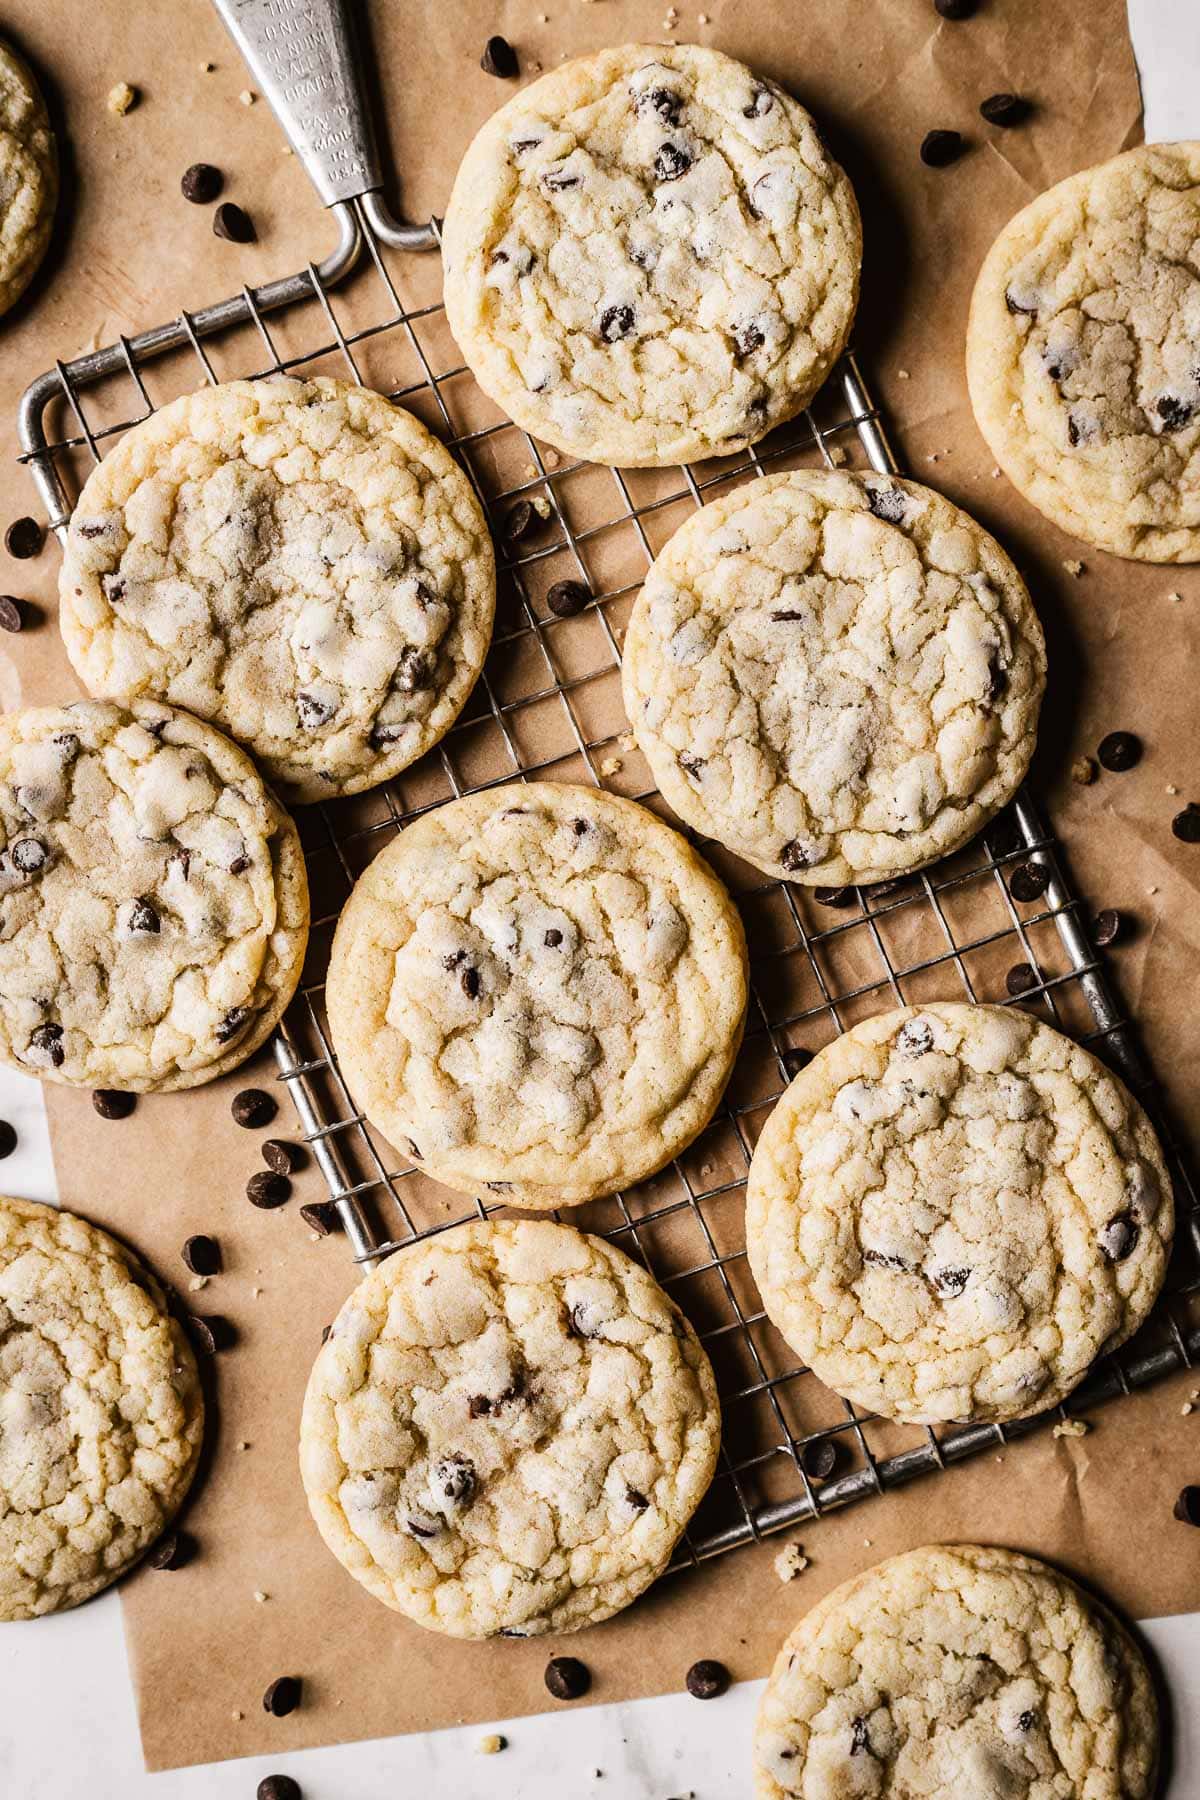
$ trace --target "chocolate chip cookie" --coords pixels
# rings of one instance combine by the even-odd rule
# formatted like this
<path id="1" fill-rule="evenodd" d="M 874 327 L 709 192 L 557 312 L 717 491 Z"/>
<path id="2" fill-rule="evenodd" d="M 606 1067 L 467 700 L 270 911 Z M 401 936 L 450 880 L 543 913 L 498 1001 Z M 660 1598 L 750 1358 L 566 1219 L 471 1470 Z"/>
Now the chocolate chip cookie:
<path id="1" fill-rule="evenodd" d="M 1016 486 L 1046 516 L 1079 539 L 1124 556 L 1167 563 L 1200 561 L 1200 143 L 1144 145 L 1060 182 L 1020 211 L 1001 232 L 983 264 L 971 303 L 966 367 L 975 415 L 994 455 Z"/>
<path id="2" fill-rule="evenodd" d="M 1014 794 L 1031 760 L 1045 676 L 1044 639 L 1024 584 L 1000 546 L 974 520 L 930 489 L 891 477 L 797 470 L 748 483 L 691 515 L 659 553 L 634 608 L 622 655 L 627 715 L 662 793 L 685 821 L 776 877 L 817 885 L 879 881 L 916 869 L 961 846 Z"/>
<path id="3" fill-rule="evenodd" d="M 459 1638 L 575 1631 L 628 1606 L 661 1572 L 715 1471 L 721 1422 L 710 1361 L 689 1324 L 648 1274 L 605 1241 L 547 1221 L 474 1222 L 401 1250 L 375 1269 L 344 1305 L 310 1375 L 301 1424 L 301 1469 L 310 1508 L 328 1548 L 373 1595 L 425 1626 Z"/>
<path id="4" fill-rule="evenodd" d="M 8 45 L 0 41 L 0 315 L 7 311 L 23 292 L 39 266 L 50 239 L 58 190 L 57 152 L 45 105 L 30 68 Z"/>
<path id="5" fill-rule="evenodd" d="M 885 1417 L 916 1422 L 1010 1420 L 1042 1410 L 1067 1396 L 1099 1354 L 1124 1342 L 1145 1319 L 1163 1282 L 1173 1230 L 1172 1189 L 1157 1139 L 1140 1105 L 1096 1057 L 1016 1008 L 935 1004 L 885 1013 L 858 1024 L 820 1052 L 786 1089 L 756 1145 L 748 1183 L 747 1239 L 750 1262 L 768 1313 L 793 1348 L 834 1391 Z"/>
<path id="6" fill-rule="evenodd" d="M 305 803 L 371 787 L 407 767 L 450 729 L 480 672 L 490 638 L 494 607 L 494 557 L 481 509 L 465 474 L 422 424 L 376 393 L 338 381 L 277 378 L 212 387 L 174 401 L 131 430 L 89 477 L 73 515 L 61 578 L 60 622 L 69 656 L 89 692 L 121 699 L 161 697 L 215 723 L 251 751 L 286 800 Z"/>
<path id="7" fill-rule="evenodd" d="M 1158 1712 L 1151 1678 L 1139 1648 L 1110 1612 L 1052 1567 L 1007 1549 L 932 1545 L 890 1559 L 838 1586 L 804 1617 L 781 1649 L 762 1699 L 753 1740 L 756 1800 L 847 1800 L 863 1796 L 919 1796 L 932 1800 L 1151 1800 L 1158 1761 Z"/>
<path id="8" fill-rule="evenodd" d="M 191 1087 L 234 1068 L 262 1044 L 280 1017 L 299 979 L 308 931 L 308 895 L 303 858 L 294 825 L 263 785 L 248 757 L 211 727 L 170 707 L 139 701 L 127 709 L 104 701 L 7 713 L 0 721 L 0 1059 L 44 1079 L 92 1088 L 143 1091 Z"/>
<path id="9" fill-rule="evenodd" d="M 129 1250 L 95 1227 L 63 1210 L 0 1197 L 0 1620 L 26 1619 L 77 1605 L 120 1577 L 159 1537 L 185 1497 L 200 1457 L 204 1412 L 196 1366 L 184 1332 L 168 1314 L 158 1284 Z"/>
<path id="10" fill-rule="evenodd" d="M 544 1210 L 610 1193 L 658 1171 L 705 1126 L 718 1103 L 740 1041 L 747 999 L 746 951 L 740 920 L 725 889 L 683 839 L 646 809 L 600 790 L 544 782 L 484 790 L 425 814 L 386 847 L 361 876 L 337 926 L 326 986 L 329 1021 L 343 1076 L 367 1117 L 429 1174 L 463 1192 L 500 1196 L 513 1205 Z"/>
<path id="11" fill-rule="evenodd" d="M 479 383 L 518 425 L 569 454 L 605 464 L 664 466 L 741 449 L 801 410 L 820 387 L 846 342 L 857 301 L 862 231 L 851 185 L 823 147 L 809 115 L 787 94 L 740 63 L 699 45 L 634 45 L 600 51 L 565 64 L 516 94 L 478 132 L 459 169 L 444 225 L 445 301 L 452 330 Z"/>

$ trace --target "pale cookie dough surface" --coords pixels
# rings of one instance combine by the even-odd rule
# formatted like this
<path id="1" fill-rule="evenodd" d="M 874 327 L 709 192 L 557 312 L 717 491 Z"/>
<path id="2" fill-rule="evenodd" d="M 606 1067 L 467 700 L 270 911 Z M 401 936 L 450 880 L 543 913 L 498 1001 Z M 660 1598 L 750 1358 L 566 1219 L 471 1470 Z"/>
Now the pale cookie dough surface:
<path id="1" fill-rule="evenodd" d="M 1200 561 L 1200 143 L 1142 146 L 1055 185 L 1017 214 L 999 235 L 980 271 L 971 306 L 966 367 L 975 415 L 995 457 L 1021 492 L 1053 522 L 1087 542 L 1122 555 L 1157 562 Z"/>
<path id="2" fill-rule="evenodd" d="M 264 786 L 247 755 L 209 726 L 168 706 L 87 701 L 8 714 L 0 721 L 0 1059 L 44 1079 L 82 1086 L 146 1091 L 191 1087 L 234 1068 L 264 1041 L 280 1017 L 300 977 L 308 930 L 308 897 L 303 857 L 294 825 Z"/>
<path id="3" fill-rule="evenodd" d="M 341 915 L 326 983 L 329 1020 L 343 1075 L 366 1116 L 429 1174 L 466 1193 L 496 1192 L 513 1205 L 547 1209 L 613 1192 L 658 1170 L 708 1123 L 721 1095 L 741 1038 L 747 996 L 746 947 L 738 914 L 723 886 L 681 837 L 644 808 L 596 789 L 542 782 L 488 790 L 440 807 L 411 825 L 369 865 Z"/>
<path id="4" fill-rule="evenodd" d="M 88 479 L 72 518 L 60 584 L 60 622 L 69 656 L 89 692 L 119 698 L 162 697 L 211 721 L 248 748 L 287 801 L 309 802 L 370 787 L 405 769 L 451 727 L 481 671 L 494 613 L 494 557 L 482 512 L 465 474 L 422 424 L 375 392 L 333 380 L 274 378 L 211 387 L 176 400 L 127 433 Z"/>
<path id="5" fill-rule="evenodd" d="M 1172 1188 L 1155 1134 L 1137 1101 L 1093 1056 L 1058 1032 L 1014 1008 L 937 1004 L 880 1014 L 851 1029 L 820 1052 L 783 1093 L 755 1148 L 748 1184 L 747 1237 L 751 1265 L 768 1313 L 790 1344 L 832 1390 L 885 1417 L 917 1422 L 1013 1419 L 1043 1410 L 1067 1396 L 1100 1352 L 1123 1343 L 1147 1316 L 1163 1281 L 1173 1230 Z"/>
<path id="6" fill-rule="evenodd" d="M 924 865 L 964 844 L 1015 793 L 1032 755 L 1045 676 L 1044 637 L 1023 582 L 1002 549 L 974 520 L 927 487 L 889 477 L 800 470 L 756 480 L 702 508 L 681 525 L 656 559 L 634 608 L 623 651 L 625 709 L 663 795 L 685 821 L 776 877 L 814 884 L 879 881 Z"/>
<path id="7" fill-rule="evenodd" d="M 667 1565 L 677 1539 L 708 1486 L 718 1454 L 720 1415 L 712 1369 L 691 1327 L 650 1276 L 607 1242 L 550 1222 L 529 1220 L 468 1224 L 393 1254 L 358 1287 L 339 1313 L 310 1377 L 301 1424 L 301 1470 L 311 1510 L 326 1543 L 343 1565 L 379 1599 L 428 1627 L 460 1638 L 572 1631 L 606 1618 L 634 1600 Z"/>
<path id="8" fill-rule="evenodd" d="M 64 1210 L 0 1197 L 0 1620 L 27 1619 L 80 1604 L 118 1578 L 160 1535 L 180 1505 L 195 1473 L 203 1434 L 203 1400 L 192 1352 L 179 1325 L 169 1317 L 158 1285 L 131 1252 L 104 1233 Z"/>
<path id="9" fill-rule="evenodd" d="M 466 152 L 451 197 L 443 233 L 446 309 L 453 333 L 482 387 L 520 426 L 571 455 L 603 463 L 663 466 L 742 448 L 802 409 L 821 385 L 847 340 L 858 294 L 862 234 L 854 194 L 842 170 L 825 152 L 808 113 L 783 91 L 717 51 L 686 45 L 626 45 L 568 62 L 521 91 L 487 122 Z"/>
<path id="10" fill-rule="evenodd" d="M 50 238 L 58 189 L 57 154 L 45 106 L 30 69 L 10 47 L 0 41 L 0 314 L 6 312 L 23 292 L 40 263 Z"/>
<path id="11" fill-rule="evenodd" d="M 924 1547 L 891 1559 L 839 1586 L 804 1617 L 781 1649 L 760 1704 L 754 1742 L 756 1800 L 995 1800 L 1151 1800 L 1158 1760 L 1158 1718 L 1153 1686 L 1141 1652 L 1115 1617 L 1056 1570 L 1009 1550 L 968 1546 Z"/>

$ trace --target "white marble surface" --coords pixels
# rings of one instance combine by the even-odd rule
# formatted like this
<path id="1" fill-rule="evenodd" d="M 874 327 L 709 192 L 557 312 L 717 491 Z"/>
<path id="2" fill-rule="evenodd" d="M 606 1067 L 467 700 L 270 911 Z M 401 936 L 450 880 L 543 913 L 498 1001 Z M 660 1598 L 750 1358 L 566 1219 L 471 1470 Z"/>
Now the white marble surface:
<path id="1" fill-rule="evenodd" d="M 747 1795 L 750 1734 L 760 1683 L 741 1684 L 720 1702 L 703 1705 L 685 1695 L 540 1717 L 498 1726 L 510 1742 L 500 1756 L 482 1757 L 477 1748 L 484 1728 L 475 1727 L 148 1776 L 143 1772 L 116 1595 L 110 1593 L 77 1612 L 27 1625 L 0 1626 L 0 1798 L 9 1800 L 249 1800 L 264 1773 L 289 1771 L 301 1782 L 306 1800 L 426 1800 L 627 1800 L 740 1800 Z M 1200 136 L 1200 0 L 1130 0 L 1130 19 L 1143 80 L 1148 138 Z M 1145 1625 L 1170 1687 L 1175 1721 L 1175 1769 L 1169 1800 L 1187 1800 L 1200 1793 L 1200 1614 Z M 0 1069 L 0 1116 L 11 1118 L 21 1136 L 18 1149 L 4 1165 L 0 1186 L 10 1193 L 49 1201 L 57 1196 L 39 1084 Z"/>

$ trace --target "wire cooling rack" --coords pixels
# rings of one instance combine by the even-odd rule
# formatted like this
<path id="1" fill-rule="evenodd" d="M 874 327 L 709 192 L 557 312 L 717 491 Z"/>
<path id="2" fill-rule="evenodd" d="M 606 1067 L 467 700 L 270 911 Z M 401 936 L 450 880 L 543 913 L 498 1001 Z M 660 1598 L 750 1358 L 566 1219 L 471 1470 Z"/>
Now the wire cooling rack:
<path id="1" fill-rule="evenodd" d="M 324 1011 L 324 976 L 332 930 L 353 882 L 374 854 L 414 817 L 445 800 L 492 784 L 537 778 L 593 782 L 663 809 L 629 735 L 620 699 L 620 645 L 631 606 L 651 558 L 692 508 L 767 469 L 823 464 L 896 469 L 881 418 L 852 355 L 809 412 L 746 454 L 689 468 L 624 472 L 563 461 L 498 414 L 467 372 L 444 323 L 437 258 L 390 257 L 370 195 L 333 206 L 340 244 L 326 263 L 66 364 L 60 362 L 27 391 L 19 418 L 24 451 L 60 538 L 82 475 L 114 439 L 176 393 L 233 376 L 332 373 L 370 384 L 415 411 L 452 449 L 486 505 L 498 546 L 500 591 L 494 644 L 471 703 L 443 744 L 386 787 L 300 813 L 314 909 L 311 948 L 303 985 L 274 1043 L 275 1057 L 356 1259 L 367 1264 L 426 1234 L 502 1208 L 448 1194 L 384 1143 L 352 1104 L 332 1051 Z M 753 992 L 745 1041 L 720 1112 L 696 1143 L 651 1182 L 568 1214 L 640 1258 L 692 1319 L 716 1367 L 726 1423 L 719 1472 L 675 1559 L 688 1564 L 995 1447 L 1034 1425 L 918 1428 L 885 1423 L 836 1398 L 800 1365 L 765 1317 L 745 1261 L 744 1178 L 758 1130 L 791 1075 L 839 1031 L 883 1007 L 951 998 L 1021 1004 L 1092 1046 L 1160 1113 L 1131 1029 L 1121 1016 L 1054 840 L 1027 792 L 970 847 L 921 875 L 827 894 L 767 880 L 711 841 L 700 846 L 739 900 L 751 949 Z M 1173 1157 L 1180 1225 L 1167 1297 L 1133 1346 L 1102 1360 L 1071 1402 L 1075 1410 L 1129 1391 L 1200 1357 L 1200 1333 L 1188 1302 L 1200 1284 L 1200 1220 L 1190 1175 Z M 585 581 L 595 598 L 579 616 L 558 620 L 545 604 L 548 586 L 566 576 Z M 512 542 L 512 510 L 526 500 L 547 514 L 539 529 Z"/>

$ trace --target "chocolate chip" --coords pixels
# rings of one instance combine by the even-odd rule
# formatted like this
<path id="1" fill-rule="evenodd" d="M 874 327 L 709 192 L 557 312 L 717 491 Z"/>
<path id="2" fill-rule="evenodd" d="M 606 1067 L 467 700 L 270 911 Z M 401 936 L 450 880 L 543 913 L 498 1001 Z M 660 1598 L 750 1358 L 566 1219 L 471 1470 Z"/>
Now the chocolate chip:
<path id="1" fill-rule="evenodd" d="M 640 113 L 650 110 L 666 125 L 673 128 L 679 125 L 683 116 L 684 104 L 682 96 L 660 87 L 644 91 L 635 97 L 635 109 Z"/>
<path id="2" fill-rule="evenodd" d="M 270 1123 L 276 1115 L 278 1107 L 274 1096 L 262 1089 L 252 1088 L 237 1092 L 231 1103 L 232 1117 L 237 1124 L 248 1129 L 259 1129 Z"/>
<path id="3" fill-rule="evenodd" d="M 803 611 L 788 609 L 772 610 L 771 616 L 772 622 L 800 622 L 806 620 L 806 615 Z"/>
<path id="4" fill-rule="evenodd" d="M 1032 111 L 1032 105 L 1026 98 L 1009 92 L 1002 92 L 991 95 L 980 104 L 979 112 L 987 123 L 1004 128 L 1011 128 L 1025 121 Z"/>
<path id="5" fill-rule="evenodd" d="M 327 1236 L 341 1229 L 341 1219 L 336 1207 L 331 1200 L 326 1202 L 306 1203 L 300 1207 L 300 1216 L 309 1227 L 321 1236 Z M 277 1173 L 274 1179 L 281 1179 Z"/>
<path id="6" fill-rule="evenodd" d="M 12 595 L 0 595 L 0 628 L 11 633 L 18 633 L 23 629 L 24 621 L 23 603 Z"/>
<path id="7" fill-rule="evenodd" d="M 1025 1710 L 1018 1717 L 1016 1722 L 1018 1730 L 1024 1733 L 1033 1730 L 1037 1722 L 1037 1713 L 1031 1710 Z"/>
<path id="8" fill-rule="evenodd" d="M 583 610 L 592 599 L 591 591 L 582 581 L 569 579 L 554 583 L 547 591 L 546 602 L 551 612 L 557 617 L 564 618 L 574 616 Z"/>
<path id="9" fill-rule="evenodd" d="M 706 765 L 706 760 L 690 752 L 684 751 L 677 754 L 677 762 L 680 768 L 688 775 L 694 779 L 699 780 Z"/>
<path id="10" fill-rule="evenodd" d="M 296 697 L 296 707 L 299 724 L 304 730 L 314 730 L 329 722 L 334 715 L 335 709 L 334 705 L 328 701 L 305 691 L 299 691 Z"/>
<path id="11" fill-rule="evenodd" d="M 256 1791 L 256 1800 L 303 1800 L 301 1787 L 294 1778 L 286 1774 L 273 1774 L 265 1777 L 259 1784 Z"/>
<path id="12" fill-rule="evenodd" d="M 63 1029 L 59 1024 L 47 1023 L 38 1027 L 32 1032 L 29 1042 L 29 1048 L 42 1052 L 54 1067 L 61 1067 L 65 1059 L 65 1051 L 62 1043 Z"/>
<path id="13" fill-rule="evenodd" d="M 532 503 L 526 499 L 521 499 L 508 512 L 502 525 L 502 534 L 506 542 L 511 545 L 519 542 L 532 533 L 539 520 Z"/>
<path id="14" fill-rule="evenodd" d="M 473 1500 L 476 1491 L 477 1481 L 474 1465 L 465 1456 L 455 1453 L 439 1459 L 433 1470 L 433 1482 L 441 1496 L 457 1507 L 465 1507 Z"/>
<path id="15" fill-rule="evenodd" d="M 756 323 L 750 321 L 734 328 L 732 333 L 735 351 L 738 360 L 744 360 L 765 343 L 764 333 Z"/>
<path id="16" fill-rule="evenodd" d="M 104 1119 L 114 1121 L 126 1118 L 135 1110 L 137 1095 L 117 1090 L 102 1089 L 93 1091 L 92 1100 L 95 1111 Z"/>
<path id="17" fill-rule="evenodd" d="M 324 1344 L 328 1341 L 332 1333 L 332 1326 L 328 1324 L 322 1328 L 321 1337 L 321 1343 Z"/>
<path id="18" fill-rule="evenodd" d="M 920 158 L 923 163 L 931 167 L 944 167 L 959 159 L 966 147 L 960 133 L 950 129 L 934 129 L 927 133 L 920 146 Z"/>
<path id="19" fill-rule="evenodd" d="M 929 1053 L 934 1047 L 932 1028 L 927 1022 L 918 1018 L 908 1020 L 897 1035 L 897 1046 L 900 1053 L 909 1058 L 916 1058 Z"/>
<path id="20" fill-rule="evenodd" d="M 197 163 L 190 166 L 183 174 L 180 185 L 183 197 L 190 202 L 199 205 L 209 204 L 218 198 L 223 188 L 223 175 L 219 169 L 207 163 Z"/>
<path id="21" fill-rule="evenodd" d="M 564 168 L 560 167 L 544 170 L 541 177 L 542 184 L 548 191 L 557 192 L 568 190 L 580 185 L 582 177 Z"/>
<path id="22" fill-rule="evenodd" d="M 133 902 L 128 919 L 128 929 L 131 934 L 146 935 L 157 935 L 160 930 L 160 921 L 158 913 L 152 904 L 144 897 L 140 897 Z"/>
<path id="23" fill-rule="evenodd" d="M 1008 971 L 1006 978 L 1006 989 L 1009 995 L 1014 997 L 1027 993 L 1040 984 L 1041 978 L 1034 966 L 1026 961 L 1015 965 Z"/>
<path id="24" fill-rule="evenodd" d="M 971 17 L 977 8 L 978 0 L 934 0 L 935 9 L 940 16 L 951 21 L 960 21 Z"/>
<path id="25" fill-rule="evenodd" d="M 229 873 L 236 875 L 244 872 L 250 865 L 251 859 L 246 854 L 240 854 L 233 859 L 229 866 Z"/>
<path id="26" fill-rule="evenodd" d="M 1032 903 L 1044 893 L 1049 884 L 1050 872 L 1044 864 L 1030 862 L 1016 866 L 1009 878 L 1009 891 L 1014 899 L 1023 904 Z"/>
<path id="27" fill-rule="evenodd" d="M 189 1237 L 184 1243 L 181 1254 L 185 1264 L 193 1273 L 203 1276 L 212 1276 L 220 1273 L 223 1265 L 219 1242 L 213 1237 L 201 1234 Z"/>
<path id="28" fill-rule="evenodd" d="M 692 161 L 690 153 L 684 148 L 666 141 L 660 147 L 654 160 L 654 175 L 659 182 L 672 182 L 683 176 L 690 169 Z"/>
<path id="29" fill-rule="evenodd" d="M 903 521 L 908 505 L 908 497 L 904 490 L 894 487 L 885 488 L 872 486 L 867 489 L 868 506 L 872 514 L 888 523 L 899 524 Z"/>
<path id="30" fill-rule="evenodd" d="M 17 1146 L 18 1138 L 14 1126 L 7 1120 L 0 1119 L 0 1161 L 11 1155 Z"/>
<path id="31" fill-rule="evenodd" d="M 590 1671 L 582 1662 L 573 1657 L 555 1657 L 550 1660 L 545 1669 L 544 1678 L 546 1687 L 554 1698 L 566 1701 L 577 1699 L 587 1693 L 591 1685 Z"/>
<path id="32" fill-rule="evenodd" d="M 158 1571 L 173 1571 L 186 1565 L 195 1555 L 197 1546 L 195 1540 L 188 1533 L 181 1531 L 172 1531 L 160 1539 L 145 1557 L 145 1566 Z"/>
<path id="33" fill-rule="evenodd" d="M 969 1280 L 971 1271 L 966 1268 L 945 1268 L 934 1272 L 931 1278 L 934 1288 L 942 1296 L 953 1297 L 963 1292 Z"/>
<path id="34" fill-rule="evenodd" d="M 195 1349 L 207 1356 L 212 1356 L 236 1341 L 236 1334 L 229 1321 L 221 1315 L 188 1314 L 183 1322 Z"/>
<path id="35" fill-rule="evenodd" d="M 1173 1516 L 1178 1520 L 1193 1526 L 1200 1526 L 1200 1485 L 1186 1485 L 1181 1489 L 1173 1510 Z"/>
<path id="36" fill-rule="evenodd" d="M 516 52 L 503 36 L 495 35 L 488 39 L 480 60 L 480 66 L 485 73 L 500 79 L 513 79 L 519 74 L 519 65 Z"/>
<path id="37" fill-rule="evenodd" d="M 263 1695 L 263 1709 L 274 1717 L 282 1717 L 291 1713 L 300 1705 L 302 1692 L 302 1679 L 294 1676 L 282 1676 L 271 1683 Z"/>
<path id="38" fill-rule="evenodd" d="M 231 202 L 224 202 L 217 208 L 213 221 L 214 234 L 224 240 L 240 244 L 256 242 L 256 232 L 252 221 L 242 208 Z"/>
<path id="39" fill-rule="evenodd" d="M 394 684 L 398 691 L 408 693 L 426 690 L 433 685 L 436 673 L 436 660 L 430 652 L 411 645 L 405 645 L 399 656 Z"/>
<path id="40" fill-rule="evenodd" d="M 1105 1224 L 1099 1235 L 1100 1246 L 1106 1259 L 1113 1263 L 1125 1260 L 1135 1248 L 1140 1234 L 1140 1227 L 1131 1212 L 1124 1212 L 1116 1215 Z"/>
<path id="41" fill-rule="evenodd" d="M 481 979 L 478 969 L 469 965 L 461 973 L 460 980 L 463 991 L 469 1000 L 478 998 L 481 991 Z"/>
<path id="42" fill-rule="evenodd" d="M 1172 831 L 1174 836 L 1182 842 L 1193 844 L 1200 842 L 1200 806 L 1193 802 L 1175 816 L 1172 821 Z"/>
<path id="43" fill-rule="evenodd" d="M 755 89 L 748 105 L 743 108 L 743 116 L 747 118 L 756 118 L 764 116 L 772 110 L 774 105 L 774 98 L 766 88 L 759 87 Z"/>
<path id="44" fill-rule="evenodd" d="M 45 865 L 48 853 L 45 846 L 35 838 L 23 838 L 15 841 L 11 847 L 11 857 L 14 865 L 21 873 L 30 874 L 35 873 Z"/>
<path id="45" fill-rule="evenodd" d="M 228 1043 L 243 1030 L 251 1016 L 251 1009 L 244 1007 L 234 1007 L 228 1012 L 216 1027 L 214 1035 L 219 1043 Z"/>
<path id="46" fill-rule="evenodd" d="M 412 1138 L 407 1138 L 407 1144 L 410 1155 L 417 1161 L 424 1161 L 423 1154 L 419 1147 Z"/>
<path id="47" fill-rule="evenodd" d="M 783 1054 L 783 1062 L 785 1070 L 789 1077 L 793 1077 L 805 1068 L 812 1062 L 815 1052 L 803 1046 L 795 1046 L 785 1050 Z"/>
<path id="48" fill-rule="evenodd" d="M 814 897 L 817 903 L 832 908 L 845 908 L 855 904 L 857 898 L 856 889 L 852 886 L 842 886 L 840 887 L 817 887 L 814 891 Z"/>
<path id="49" fill-rule="evenodd" d="M 819 861 L 819 854 L 813 848 L 802 843 L 798 840 L 790 840 L 782 846 L 780 853 L 780 863 L 787 872 L 799 872 L 807 869 Z"/>
<path id="50" fill-rule="evenodd" d="M 468 1417 L 473 1420 L 490 1415 L 492 1408 L 492 1401 L 487 1396 L 477 1395 L 468 1398 Z"/>
<path id="51" fill-rule="evenodd" d="M 25 560 L 36 557 L 42 549 L 45 535 L 44 527 L 34 518 L 25 516 L 11 522 L 5 533 L 4 543 L 7 553 L 16 559 Z"/>
<path id="52" fill-rule="evenodd" d="M 863 1251 L 863 1260 L 866 1264 L 892 1272 L 911 1272 L 911 1265 L 901 1256 L 868 1248 Z"/>
<path id="53" fill-rule="evenodd" d="M 1009 684 L 1009 676 L 998 651 L 993 651 L 989 661 L 987 699 L 995 702 L 1007 691 Z"/>
<path id="54" fill-rule="evenodd" d="M 1102 767 L 1111 772 L 1127 772 L 1140 762 L 1143 752 L 1142 742 L 1135 734 L 1125 731 L 1115 731 L 1102 738 L 1096 754 Z"/>
<path id="55" fill-rule="evenodd" d="M 635 1511 L 640 1513 L 648 1509 L 650 1502 L 646 1495 L 628 1485 L 625 1498 L 628 1505 Z"/>
<path id="56" fill-rule="evenodd" d="M 261 1147 L 263 1160 L 272 1171 L 281 1175 L 290 1175 L 300 1166 L 302 1154 L 296 1146 L 282 1140 L 268 1138 Z"/>
<path id="57" fill-rule="evenodd" d="M 1084 432 L 1074 412 L 1068 414 L 1067 423 L 1067 436 L 1070 447 L 1075 448 L 1079 443 Z"/>
<path id="58" fill-rule="evenodd" d="M 1115 943 L 1125 934 L 1126 922 L 1124 915 L 1116 908 L 1102 909 L 1095 917 L 1092 929 L 1094 942 L 1099 946 L 1105 947 Z"/>
<path id="59" fill-rule="evenodd" d="M 292 1190 L 290 1179 L 268 1170 L 262 1170 L 251 1176 L 246 1185 L 247 1197 L 255 1207 L 266 1210 L 273 1209 L 285 1204 L 290 1198 Z"/>
<path id="60" fill-rule="evenodd" d="M 545 930 L 543 942 L 546 947 L 559 947 L 563 941 L 563 931 L 558 928 L 552 927 Z"/>
<path id="61" fill-rule="evenodd" d="M 725 1666 L 717 1660 L 701 1659 L 693 1664 L 688 1670 L 685 1679 L 687 1690 L 693 1697 L 702 1700 L 710 1700 L 725 1694 L 730 1684 L 730 1675 Z"/>
<path id="62" fill-rule="evenodd" d="M 605 343 L 612 344 L 626 337 L 633 331 L 635 319 L 633 307 L 627 304 L 620 304 L 607 307 L 601 315 L 599 323 L 599 335 Z"/>
<path id="63" fill-rule="evenodd" d="M 409 1534 L 421 1540 L 430 1540 L 439 1535 L 441 1528 L 440 1523 L 426 1518 L 407 1516 L 405 1520 L 405 1524 Z"/>
<path id="64" fill-rule="evenodd" d="M 1192 404 L 1178 396 L 1170 394 L 1164 394 L 1159 396 L 1155 404 L 1155 410 L 1165 431 L 1174 431 L 1182 429 L 1192 421 L 1195 409 Z"/>
<path id="65" fill-rule="evenodd" d="M 864 1753 L 870 1754 L 870 1744 L 866 1719 L 860 1716 L 852 1720 L 850 1749 L 848 1753 L 852 1756 Z"/>
<path id="66" fill-rule="evenodd" d="M 831 1476 L 838 1463 L 840 1454 L 839 1447 L 834 1438 L 820 1438 L 805 1444 L 800 1453 L 800 1461 L 805 1474 L 812 1480 L 826 1480 Z"/>

